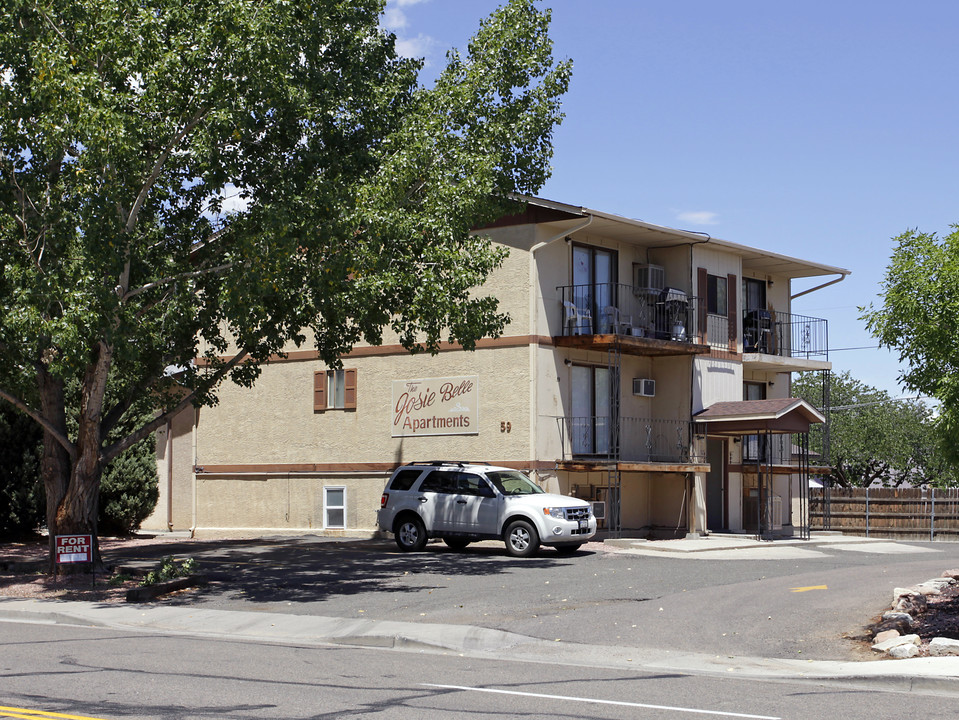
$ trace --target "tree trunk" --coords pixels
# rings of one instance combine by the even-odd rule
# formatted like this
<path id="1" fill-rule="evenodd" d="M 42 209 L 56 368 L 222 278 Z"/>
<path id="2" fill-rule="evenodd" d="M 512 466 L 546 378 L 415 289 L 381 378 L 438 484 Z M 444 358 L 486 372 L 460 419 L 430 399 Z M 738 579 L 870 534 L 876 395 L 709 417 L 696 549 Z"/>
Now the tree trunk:
<path id="1" fill-rule="evenodd" d="M 43 454 L 41 464 L 41 477 L 44 485 L 46 500 L 46 518 L 49 535 L 49 574 L 56 574 L 55 553 L 55 537 L 57 533 L 57 511 L 66 493 L 70 472 L 70 459 L 67 451 L 50 432 L 45 430 L 43 436 Z M 61 382 L 42 369 L 38 375 L 42 414 L 55 425 L 62 435 L 66 436 L 66 425 L 63 386 Z"/>
<path id="2" fill-rule="evenodd" d="M 76 443 L 70 452 L 50 438 L 59 449 L 50 447 L 50 463 L 47 462 L 47 436 L 45 432 L 44 481 L 47 490 L 47 516 L 50 541 L 50 565 L 52 573 L 67 573 L 88 568 L 85 564 L 78 567 L 71 565 L 55 566 L 55 536 L 65 534 L 85 534 L 91 536 L 92 544 L 91 551 L 92 569 L 99 573 L 104 571 L 99 549 L 97 530 L 99 488 L 103 465 L 101 453 L 102 437 L 102 418 L 107 378 L 113 354 L 107 344 L 100 342 L 96 360 L 86 371 L 80 391 L 80 405 L 79 424 Z M 44 412 L 47 417 L 63 418 L 62 431 L 66 437 L 65 409 L 62 383 L 46 375 L 52 388 L 45 394 Z M 41 390 L 43 390 L 45 370 L 41 375 Z"/>

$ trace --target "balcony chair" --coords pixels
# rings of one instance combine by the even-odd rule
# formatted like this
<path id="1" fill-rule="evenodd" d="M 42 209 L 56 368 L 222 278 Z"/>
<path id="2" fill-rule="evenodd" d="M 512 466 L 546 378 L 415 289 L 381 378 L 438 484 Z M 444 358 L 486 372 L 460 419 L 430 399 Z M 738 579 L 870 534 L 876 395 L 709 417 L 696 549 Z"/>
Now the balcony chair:
<path id="1" fill-rule="evenodd" d="M 591 313 L 587 310 L 581 310 L 573 303 L 569 301 L 563 301 L 565 312 L 565 324 L 569 331 L 569 335 L 592 334 L 592 320 Z"/>
<path id="2" fill-rule="evenodd" d="M 625 335 L 634 334 L 631 314 L 622 313 L 616 306 L 606 306 L 604 310 L 605 317 L 609 327 L 612 328 L 613 333 Z"/>

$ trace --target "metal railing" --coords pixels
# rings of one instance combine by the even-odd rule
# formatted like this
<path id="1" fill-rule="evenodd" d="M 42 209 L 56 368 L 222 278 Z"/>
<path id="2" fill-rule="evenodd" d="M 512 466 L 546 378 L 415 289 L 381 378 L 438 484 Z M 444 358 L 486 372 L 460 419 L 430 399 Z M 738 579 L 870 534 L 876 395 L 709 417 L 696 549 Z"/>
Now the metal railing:
<path id="1" fill-rule="evenodd" d="M 828 329 L 827 320 L 823 319 L 765 310 L 748 310 L 743 313 L 743 351 L 749 353 L 760 353 L 784 357 L 810 358 L 817 357 L 828 358 Z"/>
<path id="2" fill-rule="evenodd" d="M 692 425 L 690 421 L 627 417 L 619 418 L 618 423 L 608 416 L 557 417 L 562 437 L 563 460 L 584 459 L 620 460 L 628 462 L 677 463 L 697 462 L 701 460 L 691 451 Z"/>
<path id="3" fill-rule="evenodd" d="M 643 289 L 620 283 L 602 283 L 596 284 L 561 286 L 557 288 L 561 297 L 560 309 L 562 322 L 559 336 L 575 335 L 614 334 L 695 343 L 699 341 L 697 323 L 700 300 L 674 288 L 658 289 Z"/>

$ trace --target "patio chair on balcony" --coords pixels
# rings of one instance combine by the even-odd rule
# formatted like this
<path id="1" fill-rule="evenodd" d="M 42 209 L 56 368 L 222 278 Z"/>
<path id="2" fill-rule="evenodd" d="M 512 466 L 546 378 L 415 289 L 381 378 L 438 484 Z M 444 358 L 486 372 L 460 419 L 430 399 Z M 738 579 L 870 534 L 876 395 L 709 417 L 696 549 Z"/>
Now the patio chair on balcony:
<path id="1" fill-rule="evenodd" d="M 563 301 L 565 312 L 565 324 L 568 329 L 570 335 L 591 334 L 592 319 L 591 314 L 588 310 L 581 310 L 573 303 L 569 301 Z"/>
<path id="2" fill-rule="evenodd" d="M 613 333 L 618 334 L 625 335 L 633 333 L 633 327 L 631 315 L 623 313 L 616 306 L 606 306 L 604 310 L 605 319 L 607 327 L 611 328 Z"/>

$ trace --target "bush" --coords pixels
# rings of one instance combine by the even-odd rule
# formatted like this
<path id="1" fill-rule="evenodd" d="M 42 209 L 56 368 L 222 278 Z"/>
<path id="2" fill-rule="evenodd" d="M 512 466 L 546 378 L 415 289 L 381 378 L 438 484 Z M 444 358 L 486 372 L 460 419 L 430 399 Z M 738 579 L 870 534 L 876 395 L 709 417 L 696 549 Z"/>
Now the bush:
<path id="1" fill-rule="evenodd" d="M 105 468 L 101 481 L 99 499 L 98 535 L 127 535 L 138 529 L 143 520 L 153 512 L 158 499 L 158 482 L 154 439 L 151 437 L 126 450 Z"/>
<path id="2" fill-rule="evenodd" d="M 42 455 L 42 431 L 34 421 L 9 407 L 0 407 L 0 539 L 12 539 L 35 533 L 45 522 L 45 496 L 40 478 L 40 466 Z"/>
<path id="3" fill-rule="evenodd" d="M 172 556 L 168 556 L 162 559 L 157 569 L 150 571 L 140 583 L 141 586 L 145 586 L 152 585 L 174 579 L 188 576 L 196 572 L 197 567 L 197 563 L 194 558 L 189 558 L 182 560 L 177 560 Z"/>

